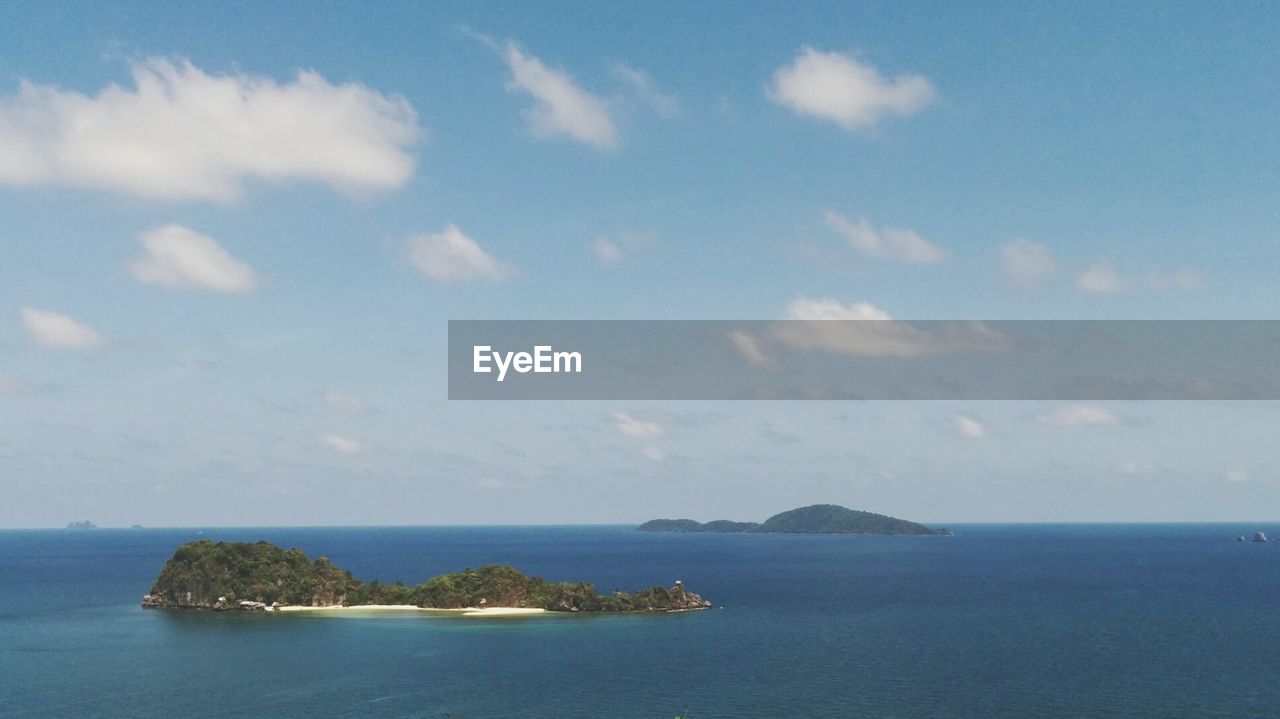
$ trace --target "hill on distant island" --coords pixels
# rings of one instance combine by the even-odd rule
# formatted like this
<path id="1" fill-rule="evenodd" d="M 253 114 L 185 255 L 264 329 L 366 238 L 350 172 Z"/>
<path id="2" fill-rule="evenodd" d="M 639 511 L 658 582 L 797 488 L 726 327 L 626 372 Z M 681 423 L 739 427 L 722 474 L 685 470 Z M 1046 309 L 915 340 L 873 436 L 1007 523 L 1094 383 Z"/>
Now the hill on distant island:
<path id="1" fill-rule="evenodd" d="M 819 504 L 797 508 L 771 516 L 762 523 L 716 520 L 704 523 L 689 519 L 654 519 L 640 525 L 636 531 L 653 532 L 774 533 L 889 535 L 951 535 L 950 530 L 931 528 L 921 524 L 880 514 L 850 509 L 838 505 Z"/>

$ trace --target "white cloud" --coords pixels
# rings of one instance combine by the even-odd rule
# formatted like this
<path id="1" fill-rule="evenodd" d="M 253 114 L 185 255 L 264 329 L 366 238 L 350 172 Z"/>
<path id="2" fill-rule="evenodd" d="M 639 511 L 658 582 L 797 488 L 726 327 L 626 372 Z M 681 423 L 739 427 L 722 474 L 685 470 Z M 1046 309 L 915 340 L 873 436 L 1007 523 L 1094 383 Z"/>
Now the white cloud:
<path id="1" fill-rule="evenodd" d="M 35 342 L 41 346 L 64 349 L 87 349 L 99 346 L 105 343 L 105 338 L 96 331 L 80 323 L 65 315 L 50 311 L 25 307 L 20 310 L 23 323 Z"/>
<path id="2" fill-rule="evenodd" d="M 151 230 L 138 237 L 147 254 L 130 264 L 129 271 L 138 282 L 156 285 L 170 289 L 198 289 L 231 293 L 251 292 L 258 284 L 256 273 L 249 265 L 234 258 L 212 238 L 175 224 Z"/>
<path id="3" fill-rule="evenodd" d="M 968 415 L 961 414 L 955 416 L 953 421 L 956 432 L 962 436 L 971 439 L 981 439 L 985 437 L 987 432 L 984 424 L 977 419 Z"/>
<path id="4" fill-rule="evenodd" d="M 665 433 L 664 427 L 657 422 L 649 420 L 642 420 L 630 414 L 621 412 L 614 412 L 612 418 L 615 428 L 624 436 L 636 438 L 651 438 L 660 436 Z"/>
<path id="5" fill-rule="evenodd" d="M 804 46 L 792 63 L 777 70 L 765 92 L 769 99 L 796 112 L 835 122 L 847 130 L 872 127 L 887 115 L 910 115 L 931 104 L 936 98 L 936 92 L 927 79 L 918 75 L 903 75 L 890 79 L 885 77 L 873 66 L 846 55 L 834 52 L 822 52 Z"/>
<path id="6" fill-rule="evenodd" d="M 357 398 L 348 394 L 332 390 L 329 390 L 322 393 L 321 398 L 323 402 L 328 408 L 341 412 L 349 414 L 363 414 L 366 410 L 366 406 Z"/>
<path id="7" fill-rule="evenodd" d="M 635 233 L 626 233 L 614 238 L 604 237 L 598 238 L 591 243 L 591 251 L 602 264 L 615 264 L 630 256 L 647 250 L 659 244 L 659 240 L 655 235 Z"/>
<path id="8" fill-rule="evenodd" d="M 0 183 L 15 185 L 58 185 L 93 189 L 164 200 L 233 200 L 242 193 L 245 180 L 316 182 L 350 195 L 399 187 L 412 175 L 415 160 L 407 151 L 421 136 L 416 114 L 406 99 L 382 94 L 357 83 L 332 84 L 316 72 L 302 71 L 289 83 L 246 74 L 208 74 L 188 62 L 153 57 L 132 65 L 133 87 L 109 85 L 92 96 L 23 80 L 16 95 L 0 97 Z"/>
<path id="9" fill-rule="evenodd" d="M 998 251 L 1001 266 L 1004 274 L 1010 283 L 1018 287 L 1028 287 L 1039 283 L 1049 278 L 1055 272 L 1056 262 L 1047 247 L 1022 238 L 1017 238 L 1003 244 Z"/>
<path id="10" fill-rule="evenodd" d="M 607 264 L 613 264 L 619 262 L 623 257 L 623 251 L 619 244 L 615 241 L 605 238 L 599 238 L 592 243 L 591 247 L 592 251 L 600 262 Z"/>
<path id="11" fill-rule="evenodd" d="M 655 446 L 647 446 L 642 452 L 646 458 L 652 461 L 660 463 L 665 461 L 666 457 L 666 452 L 662 448 Z"/>
<path id="12" fill-rule="evenodd" d="M 1109 261 L 1101 260 L 1088 267 L 1078 278 L 1077 286 L 1080 291 L 1090 294 L 1116 294 L 1132 292 L 1198 291 L 1203 289 L 1208 285 L 1201 275 L 1194 270 L 1183 268 L 1171 271 L 1152 270 L 1140 275 L 1126 275 L 1119 273 Z"/>
<path id="13" fill-rule="evenodd" d="M 527 94 L 534 99 L 534 105 L 526 111 L 532 132 L 539 137 L 564 136 L 603 149 L 613 149 L 618 143 L 617 132 L 606 101 L 584 90 L 565 71 L 546 67 L 539 58 L 525 53 L 513 42 L 507 42 L 504 57 L 511 73 L 509 89 Z"/>
<path id="14" fill-rule="evenodd" d="M 681 115 L 682 109 L 679 100 L 671 95 L 661 92 L 652 78 L 646 72 L 621 63 L 616 63 L 611 66 L 612 74 L 626 85 L 631 93 L 640 101 L 652 109 L 656 114 L 665 119 L 673 119 Z"/>
<path id="15" fill-rule="evenodd" d="M 747 332 L 739 330 L 729 331 L 728 336 L 736 351 L 752 365 L 766 367 L 777 367 L 776 361 L 764 348 L 761 340 Z"/>
<path id="16" fill-rule="evenodd" d="M 409 260 L 418 271 L 428 278 L 438 282 L 459 282 L 481 279 L 497 282 L 507 279 L 514 273 L 514 268 L 488 254 L 472 239 L 464 234 L 454 225 L 450 224 L 441 233 L 416 235 L 408 238 L 406 244 Z"/>
<path id="17" fill-rule="evenodd" d="M 1078 427 L 1112 425 L 1118 421 L 1116 416 L 1108 409 L 1100 405 L 1086 404 L 1073 404 L 1056 408 L 1041 415 L 1037 418 L 1040 423 L 1052 426 L 1063 427 Z"/>
<path id="18" fill-rule="evenodd" d="M 875 320 L 870 321 L 816 322 L 783 322 L 772 324 L 769 338 L 793 350 L 816 351 L 853 356 L 902 357 L 916 357 L 955 353 L 982 353 L 1006 350 L 1009 346 L 1009 339 L 980 321 L 948 322 L 938 325 L 927 325 L 922 329 L 901 321 L 893 321 L 889 314 L 869 303 L 863 302 L 846 305 L 831 299 L 814 300 L 799 298 L 787 304 L 786 315 L 787 320 Z M 739 340 L 736 344 L 742 354 L 742 344 Z"/>
<path id="19" fill-rule="evenodd" d="M 332 434 L 322 436 L 321 441 L 325 446 L 334 451 L 345 454 L 352 454 L 360 452 L 364 449 L 363 444 L 358 440 L 353 438 Z"/>
<path id="20" fill-rule="evenodd" d="M 639 418 L 631 414 L 623 412 L 615 412 L 610 416 L 616 430 L 625 437 L 638 440 L 654 440 L 666 434 L 666 428 L 657 421 Z M 662 463 L 666 458 L 666 451 L 660 446 L 656 444 L 647 444 L 639 450 L 643 456 L 652 461 Z"/>
<path id="21" fill-rule="evenodd" d="M 798 298 L 788 303 L 785 313 L 787 319 L 796 320 L 891 320 L 890 314 L 867 302 L 859 302 L 847 305 L 833 299 L 814 300 L 803 298 Z"/>
<path id="22" fill-rule="evenodd" d="M 1251 473 L 1247 470 L 1238 468 L 1234 468 L 1229 470 L 1225 474 L 1225 478 L 1230 482 L 1235 483 L 1248 482 L 1252 477 Z"/>
<path id="23" fill-rule="evenodd" d="M 912 230 L 886 227 L 877 229 L 864 217 L 859 217 L 855 222 L 836 212 L 829 211 L 824 214 L 828 227 L 848 240 L 854 248 L 867 255 L 912 263 L 936 263 L 946 258 L 947 254 L 944 249 L 925 240 Z"/>
<path id="24" fill-rule="evenodd" d="M 1077 285 L 1081 291 L 1092 294 L 1112 294 L 1127 291 L 1126 281 L 1120 277 L 1108 262 L 1098 262 L 1091 266 L 1078 278 Z"/>

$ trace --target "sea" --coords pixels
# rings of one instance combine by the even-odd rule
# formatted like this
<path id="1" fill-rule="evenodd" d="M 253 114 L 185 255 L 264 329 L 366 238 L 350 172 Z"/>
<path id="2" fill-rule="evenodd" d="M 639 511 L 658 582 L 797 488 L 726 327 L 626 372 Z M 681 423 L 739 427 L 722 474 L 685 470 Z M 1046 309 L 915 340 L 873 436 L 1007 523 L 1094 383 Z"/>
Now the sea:
<path id="1" fill-rule="evenodd" d="M 1280 533 L 1280 525 L 1146 524 L 1142 525 L 954 525 L 954 537 L 639 533 L 629 526 L 131 529 L 0 531 L 0 717 L 458 717 L 867 718 L 888 717 L 1280 717 L 1280 544 L 1232 541 L 1257 530 Z M 328 557 L 364 580 L 411 581 L 493 562 L 551 579 L 592 581 L 602 591 L 683 582 L 715 603 L 709 611 L 660 615 L 568 615 L 482 619 L 412 615 L 370 617 L 142 610 L 138 602 L 177 545 L 197 539 L 272 542 Z"/>

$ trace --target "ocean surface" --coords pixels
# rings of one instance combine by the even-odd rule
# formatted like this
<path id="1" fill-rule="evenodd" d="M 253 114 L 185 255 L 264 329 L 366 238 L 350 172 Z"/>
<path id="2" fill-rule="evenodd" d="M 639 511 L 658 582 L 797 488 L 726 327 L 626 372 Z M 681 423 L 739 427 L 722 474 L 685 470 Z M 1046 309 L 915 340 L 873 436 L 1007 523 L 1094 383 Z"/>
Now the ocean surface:
<path id="1" fill-rule="evenodd" d="M 0 717 L 677 717 L 1233 717 L 1280 717 L 1280 543 L 1234 543 L 1235 535 L 1280 528 L 1261 525 L 958 525 L 955 537 L 879 537 L 637 533 L 630 527 L 307 528 L 0 531 Z M 365 618 L 140 610 L 138 602 L 176 545 L 198 539 L 265 540 L 328 556 L 363 579 L 416 582 L 437 574 L 499 561 L 554 580 L 590 580 L 604 591 L 680 581 L 715 602 L 716 609 L 688 614 L 474 619 L 407 616 Z"/>

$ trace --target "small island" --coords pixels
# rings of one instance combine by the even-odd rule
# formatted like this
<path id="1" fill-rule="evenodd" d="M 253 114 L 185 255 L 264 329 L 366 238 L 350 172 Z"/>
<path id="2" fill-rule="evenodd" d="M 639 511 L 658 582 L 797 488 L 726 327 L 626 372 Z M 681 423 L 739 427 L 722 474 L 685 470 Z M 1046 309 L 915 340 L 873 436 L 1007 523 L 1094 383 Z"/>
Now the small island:
<path id="1" fill-rule="evenodd" d="M 712 604 L 677 581 L 673 587 L 656 586 L 631 593 L 616 591 L 609 595 L 598 594 L 591 583 L 553 582 L 525 575 L 511 566 L 491 565 L 438 576 L 413 586 L 400 583 L 363 582 L 322 556 L 313 560 L 297 548 L 286 549 L 263 541 L 255 543 L 215 542 L 206 539 L 183 544 L 166 563 L 142 603 L 144 608 L 262 611 L 298 611 L 312 609 L 394 609 L 454 612 L 464 616 L 489 616 L 549 612 L 682 612 L 708 608 Z"/>
<path id="2" fill-rule="evenodd" d="M 86 520 L 81 521 L 71 521 L 66 525 L 66 529 L 73 530 L 90 530 L 99 528 L 92 521 Z"/>
<path id="3" fill-rule="evenodd" d="M 767 533 L 883 535 L 916 535 L 949 536 L 953 533 L 948 529 L 934 529 L 921 524 L 884 515 L 850 509 L 837 505 L 819 504 L 794 509 L 774 515 L 762 523 L 718 520 L 703 523 L 690 519 L 654 519 L 641 524 L 636 531 L 651 532 Z"/>

